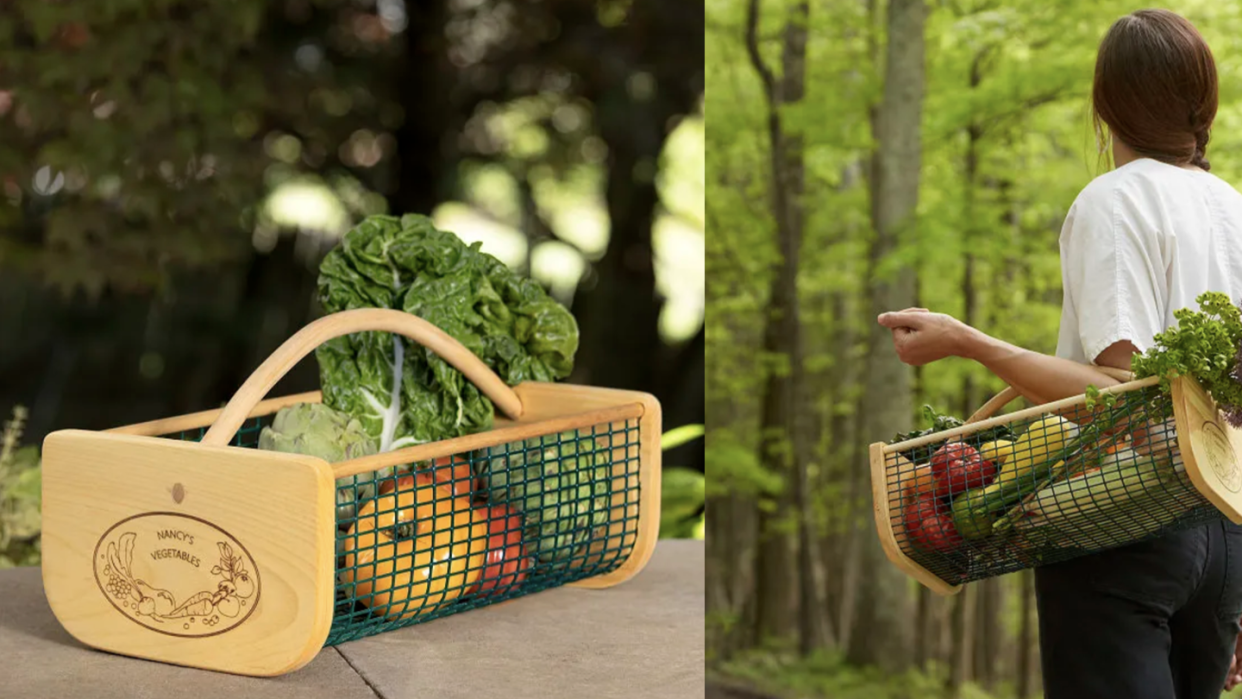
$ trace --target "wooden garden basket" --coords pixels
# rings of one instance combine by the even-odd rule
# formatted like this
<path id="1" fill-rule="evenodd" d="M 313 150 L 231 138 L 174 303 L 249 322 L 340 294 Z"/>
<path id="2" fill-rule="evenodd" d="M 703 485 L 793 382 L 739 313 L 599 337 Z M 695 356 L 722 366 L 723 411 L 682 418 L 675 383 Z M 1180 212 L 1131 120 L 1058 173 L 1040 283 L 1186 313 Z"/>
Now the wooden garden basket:
<path id="1" fill-rule="evenodd" d="M 101 650 L 182 665 L 256 676 L 278 676 L 307 664 L 322 647 L 563 585 L 602 589 L 629 579 L 645 567 L 659 535 L 661 406 L 650 394 L 534 381 L 511 388 L 457 341 L 419 317 L 393 310 L 365 309 L 331 314 L 308 325 L 283 344 L 251 375 L 224 408 L 97 432 L 64 429 L 47 436 L 43 453 L 43 577 L 47 598 L 57 619 L 78 641 Z M 286 372 L 324 341 L 365 330 L 402 334 L 445 359 L 493 401 L 499 413 L 490 431 L 331 464 L 319 458 L 254 449 L 262 426 L 282 407 L 321 400 L 319 392 L 262 400 Z M 523 488 L 509 514 L 470 501 L 484 468 Z M 419 472 L 369 480 L 374 490 L 361 498 L 358 483 L 402 464 Z M 346 490 L 358 500 L 353 517 L 338 518 L 337 495 Z M 543 520 L 531 528 L 517 512 L 538 512 Z"/>
<path id="2" fill-rule="evenodd" d="M 939 594 L 955 594 L 964 583 L 1065 560 L 1192 527 L 1224 517 L 1242 524 L 1242 432 L 1221 419 L 1213 400 L 1193 377 L 1174 378 L 1167 393 L 1155 377 L 1134 381 L 1130 373 L 1096 367 L 1125 383 L 1101 391 L 1091 407 L 1085 394 L 1001 416 L 993 416 L 1020 395 L 1011 386 L 990 400 L 962 426 L 894 444 L 874 443 L 870 448 L 874 516 L 881 543 L 890 561 L 909 576 Z"/>

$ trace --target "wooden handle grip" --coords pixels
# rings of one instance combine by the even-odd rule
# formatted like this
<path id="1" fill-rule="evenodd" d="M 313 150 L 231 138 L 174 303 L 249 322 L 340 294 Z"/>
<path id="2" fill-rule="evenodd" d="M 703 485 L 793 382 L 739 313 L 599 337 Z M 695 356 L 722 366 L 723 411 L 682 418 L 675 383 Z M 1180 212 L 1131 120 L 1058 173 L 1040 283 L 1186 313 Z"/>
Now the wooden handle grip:
<path id="1" fill-rule="evenodd" d="M 990 418 L 1010 402 L 1022 396 L 1015 388 L 1010 386 L 1003 390 L 987 402 L 966 420 L 966 425 Z M 1133 373 L 1125 370 L 1103 366 L 1095 366 L 1094 369 L 1118 381 L 1127 382 L 1133 380 Z"/>
<path id="2" fill-rule="evenodd" d="M 366 331 L 379 331 L 400 334 L 431 350 L 461 372 L 489 398 L 508 417 L 515 420 L 522 416 L 523 406 L 517 394 L 481 360 L 455 339 L 434 325 L 412 314 L 390 309 L 357 309 L 330 314 L 307 325 L 287 340 L 253 372 L 229 401 L 200 442 L 209 445 L 225 445 L 241 426 L 253 408 L 293 366 L 324 342 L 344 335 Z"/>

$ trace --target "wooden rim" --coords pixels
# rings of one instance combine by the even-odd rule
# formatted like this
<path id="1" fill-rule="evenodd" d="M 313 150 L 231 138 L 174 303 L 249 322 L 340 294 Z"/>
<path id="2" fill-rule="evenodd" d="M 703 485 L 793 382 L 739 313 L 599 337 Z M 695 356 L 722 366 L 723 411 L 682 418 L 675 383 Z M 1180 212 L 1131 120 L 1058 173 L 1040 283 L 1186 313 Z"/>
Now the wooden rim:
<path id="1" fill-rule="evenodd" d="M 546 434 L 555 434 L 589 425 L 613 423 L 639 419 L 644 415 L 644 406 L 638 402 L 542 420 L 534 423 L 515 424 L 469 435 L 413 446 L 330 464 L 334 478 L 338 479 L 376 471 L 382 468 L 404 464 L 423 462 L 494 446 L 521 441 Z"/>
<path id="2" fill-rule="evenodd" d="M 1198 492 L 1234 524 L 1242 524 L 1242 460 L 1237 456 L 1242 450 L 1242 429 L 1236 428 L 1223 419 L 1215 401 L 1199 382 L 1191 377 L 1175 377 L 1171 383 L 1172 394 L 1177 433 L 1177 445 L 1187 477 Z"/>
<path id="3" fill-rule="evenodd" d="M 996 426 L 1018 421 L 1052 412 L 1058 412 L 1084 404 L 1086 400 L 1085 394 L 1054 402 L 1036 406 L 1005 415 L 982 420 L 949 430 L 938 432 L 902 442 L 886 445 L 881 442 L 885 453 L 899 452 L 933 443 L 949 440 Z M 1161 377 L 1154 376 L 1121 384 L 1100 390 L 1101 395 L 1126 393 L 1159 384 Z"/>
<path id="4" fill-rule="evenodd" d="M 507 416 L 515 420 L 521 417 L 523 410 L 522 402 L 514 391 L 477 357 L 458 341 L 432 324 L 412 314 L 390 309 L 357 309 L 327 315 L 312 322 L 297 332 L 272 353 L 250 376 L 228 402 L 201 441 L 209 445 L 226 445 L 255 407 L 290 369 L 322 343 L 340 336 L 367 331 L 380 331 L 402 335 L 434 352 L 463 374 L 473 383 Z"/>
<path id="5" fill-rule="evenodd" d="M 883 443 L 875 443 L 870 446 L 870 461 L 873 497 L 873 516 L 882 548 L 890 562 L 907 575 L 937 594 L 944 596 L 954 595 L 962 589 L 962 585 L 948 583 L 913 560 L 902 551 L 897 541 L 893 523 L 895 519 L 891 510 L 887 482 L 886 455 Z"/>
<path id="6" fill-rule="evenodd" d="M 987 402 L 966 420 L 966 424 L 970 424 L 990 418 L 1012 401 L 1022 397 L 1019 391 L 1011 386 L 1008 386 Z M 1134 380 L 1134 374 L 1130 371 L 1104 366 L 1093 366 L 1096 370 L 1116 380 L 1126 383 Z"/>
<path id="7" fill-rule="evenodd" d="M 158 437 L 195 429 L 210 427 L 222 412 L 222 407 L 192 413 L 146 421 L 109 429 L 104 432 L 142 436 Z M 283 408 L 303 403 L 322 403 L 322 396 L 320 390 L 261 400 L 247 415 L 246 419 L 271 415 Z"/>

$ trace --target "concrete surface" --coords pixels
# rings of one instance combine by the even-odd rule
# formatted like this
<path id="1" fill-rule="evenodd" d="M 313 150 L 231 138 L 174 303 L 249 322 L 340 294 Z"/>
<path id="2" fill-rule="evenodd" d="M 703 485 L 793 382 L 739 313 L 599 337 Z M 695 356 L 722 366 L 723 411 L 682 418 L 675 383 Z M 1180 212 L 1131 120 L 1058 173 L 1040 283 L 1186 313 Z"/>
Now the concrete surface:
<path id="1" fill-rule="evenodd" d="M 38 568 L 0 571 L 0 696 L 27 699 L 86 697 L 93 699 L 164 699 L 171 696 L 283 699 L 467 699 L 687 699 L 704 697 L 704 549 L 702 541 L 661 540 L 647 568 L 631 581 L 609 590 L 554 589 L 491 608 L 481 609 L 324 649 L 304 669 L 276 679 L 256 679 L 179 667 L 95 651 L 78 643 L 59 626 L 45 600 Z"/>

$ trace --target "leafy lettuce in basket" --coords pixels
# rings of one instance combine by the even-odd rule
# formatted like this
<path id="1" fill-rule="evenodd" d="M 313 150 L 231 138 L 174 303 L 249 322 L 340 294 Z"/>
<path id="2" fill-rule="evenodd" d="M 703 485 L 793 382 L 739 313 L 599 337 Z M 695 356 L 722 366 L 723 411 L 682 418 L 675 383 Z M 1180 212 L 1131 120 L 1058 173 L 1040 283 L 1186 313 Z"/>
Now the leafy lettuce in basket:
<path id="1" fill-rule="evenodd" d="M 328 313 L 361 308 L 395 308 L 421 317 L 451 335 L 478 356 L 510 386 L 525 381 L 553 381 L 569 375 L 578 344 L 578 328 L 572 315 L 533 281 L 519 276 L 498 260 L 449 232 L 438 230 L 429 218 L 420 215 L 390 216 L 378 215 L 369 217 L 352 229 L 322 263 L 318 283 L 320 301 Z M 494 410 L 489 400 L 459 372 L 434 353 L 399 336 L 377 331 L 339 337 L 317 349 L 324 403 L 357 419 L 381 452 L 490 429 Z"/>

